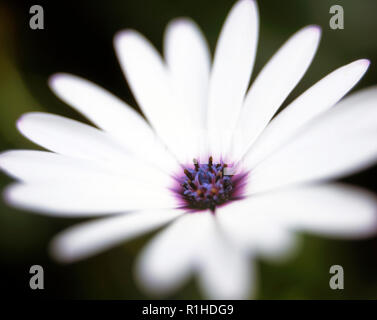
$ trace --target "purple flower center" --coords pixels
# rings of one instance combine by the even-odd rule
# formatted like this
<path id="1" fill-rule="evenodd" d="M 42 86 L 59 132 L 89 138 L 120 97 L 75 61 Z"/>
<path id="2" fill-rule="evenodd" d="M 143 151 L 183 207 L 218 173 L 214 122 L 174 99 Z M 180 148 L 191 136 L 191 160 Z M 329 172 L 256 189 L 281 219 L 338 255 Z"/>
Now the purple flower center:
<path id="1" fill-rule="evenodd" d="M 180 200 L 183 208 L 192 211 L 204 210 L 209 209 L 214 213 L 216 208 L 232 200 L 237 200 L 242 198 L 243 191 L 247 174 L 234 174 L 235 168 L 221 161 L 217 163 L 213 163 L 213 158 L 209 156 L 208 163 L 202 164 L 196 159 L 193 160 L 193 165 L 182 167 L 183 171 L 177 178 L 179 185 L 173 189 Z"/>

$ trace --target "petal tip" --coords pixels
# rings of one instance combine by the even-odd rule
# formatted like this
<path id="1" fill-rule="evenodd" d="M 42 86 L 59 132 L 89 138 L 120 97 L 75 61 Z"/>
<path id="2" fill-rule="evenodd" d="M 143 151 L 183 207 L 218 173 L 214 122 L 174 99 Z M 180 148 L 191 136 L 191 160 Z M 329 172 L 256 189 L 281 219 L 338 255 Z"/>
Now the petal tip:
<path id="1" fill-rule="evenodd" d="M 320 36 L 322 32 L 322 28 L 318 25 L 310 25 L 306 28 L 304 29 L 309 30 L 314 34 L 318 36 Z"/>
<path id="2" fill-rule="evenodd" d="M 2 196 L 5 203 L 11 206 L 15 206 L 16 204 L 16 200 L 14 199 L 14 195 L 15 185 L 9 185 L 11 186 L 7 186 L 3 191 L 3 192 Z"/>
<path id="3" fill-rule="evenodd" d="M 191 19 L 187 17 L 179 17 L 172 19 L 167 25 L 165 31 L 164 39 L 166 40 L 167 38 L 171 37 L 171 35 L 176 33 L 177 32 L 185 32 L 186 30 L 191 31 L 192 27 L 196 27 L 195 22 Z"/>
<path id="4" fill-rule="evenodd" d="M 6 163 L 6 152 L 1 152 L 0 155 L 0 171 L 6 172 L 5 171 L 4 164 L 4 160 Z"/>
<path id="5" fill-rule="evenodd" d="M 73 262 L 73 260 L 65 251 L 62 245 L 58 239 L 57 237 L 56 237 L 51 240 L 47 250 L 50 257 L 55 261 L 61 264 L 68 264 Z"/>
<path id="6" fill-rule="evenodd" d="M 368 68 L 370 66 L 371 62 L 369 59 L 364 58 L 356 61 L 358 61 L 358 62 L 366 68 Z"/>
<path id="7" fill-rule="evenodd" d="M 1 151 L 0 154 L 0 171 L 2 171 L 5 173 L 7 173 L 7 169 L 8 165 L 12 160 L 12 155 L 14 155 L 15 150 L 7 150 L 5 151 Z"/>
<path id="8" fill-rule="evenodd" d="M 0 151 L 0 161 L 8 156 L 12 151 L 7 150 L 5 151 Z M 0 164 L 1 166 L 1 162 Z"/>
<path id="9" fill-rule="evenodd" d="M 172 19 L 168 24 L 168 28 L 175 27 L 173 28 L 180 27 L 184 27 L 193 23 L 193 20 L 191 18 L 187 17 L 179 17 Z"/>
<path id="10" fill-rule="evenodd" d="M 59 72 L 51 75 L 48 79 L 48 85 L 51 90 L 60 98 L 63 99 L 66 95 L 69 96 L 67 93 L 71 92 L 76 86 L 80 85 L 80 82 L 84 81 L 84 79 L 78 76 L 68 73 L 63 72 Z"/>
<path id="11" fill-rule="evenodd" d="M 138 33 L 138 32 L 132 29 L 123 29 L 125 30 L 121 30 L 115 33 L 114 38 L 114 43 L 116 47 L 118 45 L 126 39 L 129 38 L 136 36 Z"/>
<path id="12" fill-rule="evenodd" d="M 25 121 L 25 119 L 27 119 L 29 117 L 30 113 L 24 113 L 26 114 L 22 114 L 16 121 L 16 125 L 17 129 L 21 132 L 23 131 L 23 125 Z"/>
<path id="13" fill-rule="evenodd" d="M 30 112 L 22 114 L 16 121 L 16 126 L 18 130 L 19 130 L 22 134 L 25 128 L 25 125 L 31 117 L 34 117 L 39 115 L 43 115 L 45 113 L 41 112 L 35 111 L 34 112 Z"/>
<path id="14" fill-rule="evenodd" d="M 64 78 L 69 77 L 69 74 L 58 72 L 60 73 L 55 73 L 49 76 L 48 80 L 48 84 L 51 89 L 53 89 L 57 86 L 59 82 L 63 80 Z"/>
<path id="15" fill-rule="evenodd" d="M 254 4 L 257 2 L 254 0 L 239 0 L 238 3 L 243 3 Z"/>
<path id="16" fill-rule="evenodd" d="M 255 0 L 239 0 L 234 4 L 233 9 L 241 10 L 242 11 L 247 10 L 251 10 L 252 11 L 257 9 L 257 4 Z"/>

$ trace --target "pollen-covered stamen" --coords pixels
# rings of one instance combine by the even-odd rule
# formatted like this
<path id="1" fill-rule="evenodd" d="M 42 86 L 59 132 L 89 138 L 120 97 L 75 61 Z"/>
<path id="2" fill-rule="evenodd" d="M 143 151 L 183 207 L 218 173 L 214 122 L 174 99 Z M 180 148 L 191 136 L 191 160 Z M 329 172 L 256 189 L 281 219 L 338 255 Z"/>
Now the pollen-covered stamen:
<path id="1" fill-rule="evenodd" d="M 188 167 L 183 170 L 184 174 L 181 178 L 181 187 L 180 194 L 184 200 L 187 208 L 200 210 L 207 209 L 214 211 L 216 207 L 231 199 L 235 189 L 235 186 L 231 176 L 224 175 L 224 170 L 228 165 L 222 162 L 218 163 L 214 163 L 212 157 L 209 157 L 207 164 L 200 164 L 198 160 L 194 158 L 193 162 L 194 166 L 190 168 Z"/>
<path id="2" fill-rule="evenodd" d="M 195 171 L 199 171 L 199 167 L 200 169 L 199 164 L 197 159 L 193 159 L 193 162 L 195 167 Z"/>

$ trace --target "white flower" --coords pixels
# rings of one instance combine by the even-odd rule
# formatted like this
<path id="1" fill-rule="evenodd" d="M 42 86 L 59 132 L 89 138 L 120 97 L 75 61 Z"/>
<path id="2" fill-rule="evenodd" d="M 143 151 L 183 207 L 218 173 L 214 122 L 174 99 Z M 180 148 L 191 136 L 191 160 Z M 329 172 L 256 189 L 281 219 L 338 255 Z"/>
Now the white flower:
<path id="1" fill-rule="evenodd" d="M 50 151 L 7 151 L 0 156 L 0 167 L 19 181 L 4 192 L 10 204 L 54 216 L 70 217 L 107 216 L 101 219 L 80 224 L 56 236 L 52 243 L 52 253 L 59 261 L 70 262 L 94 255 L 112 246 L 168 224 L 146 247 L 140 256 L 136 268 L 137 281 L 151 292 L 163 293 L 177 288 L 194 272 L 206 296 L 210 298 L 251 298 L 254 279 L 253 257 L 280 258 L 292 252 L 296 243 L 294 231 L 301 230 L 330 236 L 349 237 L 367 236 L 376 231 L 377 214 L 375 197 L 362 189 L 326 181 L 353 173 L 374 163 L 377 158 L 377 88 L 366 89 L 337 103 L 359 80 L 368 68 L 368 60 L 358 60 L 334 71 L 307 90 L 271 121 L 273 116 L 307 70 L 319 44 L 320 29 L 314 25 L 304 28 L 290 38 L 269 61 L 248 90 L 257 45 L 258 17 L 256 3 L 251 0 L 241 0 L 234 5 L 220 34 L 212 66 L 206 42 L 198 28 L 192 21 L 185 19 L 174 20 L 167 28 L 164 45 L 165 62 L 148 41 L 135 31 L 123 31 L 115 36 L 115 46 L 120 62 L 133 93 L 148 122 L 124 102 L 86 80 L 67 74 L 54 74 L 49 84 L 58 96 L 94 123 L 99 129 L 60 116 L 43 113 L 28 113 L 18 121 L 18 128 L 27 138 Z M 225 174 L 233 163 L 237 171 L 234 176 Z"/>

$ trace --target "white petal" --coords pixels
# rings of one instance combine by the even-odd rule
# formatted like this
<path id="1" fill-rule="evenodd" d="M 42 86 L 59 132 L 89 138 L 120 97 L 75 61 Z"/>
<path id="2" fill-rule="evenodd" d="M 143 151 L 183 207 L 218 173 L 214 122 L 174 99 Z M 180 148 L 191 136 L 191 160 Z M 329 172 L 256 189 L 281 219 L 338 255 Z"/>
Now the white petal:
<path id="1" fill-rule="evenodd" d="M 252 0 L 240 0 L 234 5 L 225 22 L 218 40 L 214 60 L 210 83 L 208 114 L 208 125 L 211 151 L 212 155 L 219 156 L 223 153 L 227 152 L 235 125 L 238 117 L 249 82 L 254 62 L 257 44 L 259 23 L 258 18 L 258 12 L 256 2 Z"/>
<path id="2" fill-rule="evenodd" d="M 221 227 L 230 239 L 239 247 L 243 249 L 247 252 L 260 255 L 269 259 L 285 259 L 290 256 L 296 251 L 298 243 L 297 239 L 292 232 L 272 216 L 265 214 L 265 202 L 261 201 L 257 195 L 257 199 L 252 198 L 235 202 L 218 210 L 217 215 Z M 268 208 L 274 204 L 269 202 Z"/>
<path id="3" fill-rule="evenodd" d="M 292 36 L 277 52 L 269 61 L 260 73 L 252 85 L 247 94 L 242 111 L 241 111 L 234 139 L 235 154 L 237 158 L 242 156 L 249 148 L 266 126 L 281 105 L 303 76 L 310 64 L 317 49 L 321 33 L 319 27 L 315 26 L 310 26 L 301 30 Z"/>
<path id="4" fill-rule="evenodd" d="M 324 184 L 322 185 L 304 186 L 256 195 L 247 199 L 235 203 L 237 219 L 243 220 L 251 226 L 256 221 L 264 219 L 268 223 L 275 224 L 277 223 L 284 227 L 292 230 L 307 231 L 326 235 L 342 237 L 359 237 L 371 235 L 377 232 L 377 200 L 375 195 L 359 188 L 338 184 Z M 230 214 L 226 219 L 230 221 Z"/>
<path id="5" fill-rule="evenodd" d="M 131 144 L 134 139 L 130 139 L 133 135 L 147 141 L 152 138 L 152 140 L 154 135 L 150 127 L 142 117 L 128 105 L 102 88 L 86 80 L 76 76 L 62 73 L 63 74 L 56 74 L 50 78 L 49 84 L 52 90 L 65 102 L 83 114 L 95 124 L 106 131 L 127 140 Z"/>
<path id="6" fill-rule="evenodd" d="M 64 181 L 68 180 L 72 181 L 91 180 L 94 182 L 100 178 L 105 177 L 114 176 L 115 172 L 89 161 L 81 159 L 65 156 L 50 152 L 30 150 L 14 150 L 5 152 L 0 154 L 0 168 L 10 175 L 19 180 L 27 182 L 44 181 Z"/>
<path id="7" fill-rule="evenodd" d="M 205 39 L 197 25 L 192 21 L 188 19 L 177 19 L 170 23 L 167 28 L 164 40 L 164 49 L 169 75 L 173 87 L 173 91 L 177 101 L 176 106 L 181 116 L 180 126 L 182 131 L 186 132 L 188 139 L 199 139 L 192 150 L 187 150 L 187 156 L 192 158 L 197 156 L 201 152 L 197 149 L 201 142 L 206 142 L 205 125 L 205 119 L 207 108 L 207 99 L 209 75 L 210 63 L 210 53 Z"/>
<path id="8" fill-rule="evenodd" d="M 48 183 L 15 184 L 7 188 L 5 192 L 5 199 L 12 205 L 34 211 L 56 216 L 70 216 L 74 217 L 118 213 L 132 210 L 136 210 L 158 208 L 175 208 L 177 204 L 171 191 L 167 189 L 157 188 L 148 185 L 136 183 L 123 178 L 118 178 L 112 177 L 99 179 L 96 184 L 90 181 L 70 181 L 56 183 L 52 182 Z"/>
<path id="9" fill-rule="evenodd" d="M 245 162 L 249 167 L 253 167 L 270 153 L 294 136 L 300 129 L 320 114 L 326 111 L 336 103 L 357 83 L 367 70 L 370 64 L 368 60 L 362 59 L 351 63 L 336 70 L 318 82 L 300 96 L 285 109 L 274 119 L 271 122 L 252 146 L 245 158 Z"/>
<path id="10" fill-rule="evenodd" d="M 177 108 L 174 102 L 172 85 L 168 76 L 167 70 L 159 54 L 149 41 L 135 31 L 129 30 L 117 33 L 114 42 L 119 61 L 134 95 L 140 107 L 157 133 L 173 153 L 177 156 L 180 161 L 185 161 L 185 144 L 184 135 L 187 133 L 181 130 L 181 123 L 186 120 L 181 118 L 180 108 Z"/>
<path id="11" fill-rule="evenodd" d="M 66 156 L 94 161 L 108 167 L 112 167 L 119 172 L 144 181 L 150 181 L 156 179 L 160 179 L 165 182 L 169 179 L 168 175 L 151 166 L 146 163 L 131 156 L 125 148 L 117 141 L 113 139 L 110 135 L 95 128 L 79 122 L 59 116 L 45 113 L 29 113 L 22 116 L 17 124 L 20 131 L 29 139 L 45 148 Z"/>
<path id="12" fill-rule="evenodd" d="M 25 114 L 19 119 L 17 125 L 22 134 L 32 141 L 49 150 L 74 157 L 88 159 L 101 159 L 106 160 L 113 157 L 123 157 L 127 153 L 125 149 L 107 134 L 95 128 L 71 119 L 47 113 L 34 112 Z"/>
<path id="13" fill-rule="evenodd" d="M 193 270 L 197 270 L 200 283 L 206 295 L 211 298 L 224 299 L 233 299 L 246 298 L 250 292 L 251 271 L 249 267 L 248 257 L 224 238 L 217 226 L 213 216 L 208 212 L 197 214 L 188 214 L 180 218 L 154 238 L 141 254 L 137 268 L 138 279 L 142 286 L 152 293 L 165 293 L 175 289 L 183 283 Z"/>
<path id="14" fill-rule="evenodd" d="M 174 210 L 150 210 L 152 211 L 133 212 L 82 223 L 66 230 L 54 237 L 50 246 L 50 251 L 54 258 L 62 262 L 72 262 L 90 257 L 114 246 L 121 242 L 127 241 L 158 228 L 179 216 L 179 212 Z"/>
<path id="15" fill-rule="evenodd" d="M 249 177 L 248 192 L 252 193 L 264 191 L 290 184 L 334 178 L 347 175 L 369 166 L 377 160 L 377 88 L 369 88 L 353 95 L 341 102 L 332 109 L 312 122 L 297 137 L 256 166 Z"/>
<path id="16" fill-rule="evenodd" d="M 136 266 L 137 278 L 141 286 L 152 294 L 161 294 L 169 292 L 175 289 L 183 283 L 189 276 L 197 262 L 198 251 L 201 245 L 201 241 L 207 232 L 208 224 L 204 223 L 207 218 L 207 213 L 199 214 L 186 214 L 173 223 L 155 237 L 146 247 L 141 254 Z"/>
<path id="17" fill-rule="evenodd" d="M 207 220 L 204 224 L 208 224 L 206 237 L 198 249 L 198 254 L 200 254 L 200 259 L 198 265 L 198 274 L 201 287 L 206 297 L 213 299 L 246 299 L 250 297 L 251 293 L 251 287 L 253 279 L 253 271 L 249 260 L 250 256 L 246 254 L 241 248 L 235 245 L 228 239 L 223 231 L 218 224 L 215 217 L 209 215 Z"/>
<path id="18" fill-rule="evenodd" d="M 148 123 L 135 111 L 127 104 L 102 88 L 86 80 L 76 76 L 68 74 L 56 74 L 50 78 L 49 84 L 53 91 L 65 102 L 70 105 L 85 116 L 100 128 L 118 138 L 120 142 L 124 144 L 127 149 L 147 159 L 152 157 L 157 162 L 164 159 L 158 163 L 164 168 L 169 169 L 167 162 L 171 163 L 174 160 L 165 152 Z M 143 141 L 142 145 L 139 141 Z"/>

